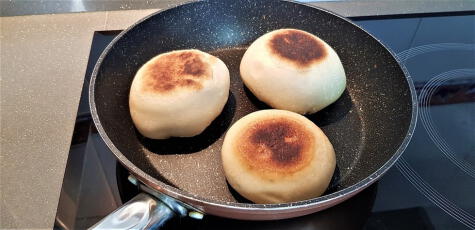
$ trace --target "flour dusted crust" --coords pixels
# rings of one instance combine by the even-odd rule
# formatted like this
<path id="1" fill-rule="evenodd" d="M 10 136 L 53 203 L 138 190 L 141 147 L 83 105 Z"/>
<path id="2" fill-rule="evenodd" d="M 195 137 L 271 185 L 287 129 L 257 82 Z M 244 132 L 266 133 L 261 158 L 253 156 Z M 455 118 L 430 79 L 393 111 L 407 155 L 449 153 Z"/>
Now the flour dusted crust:
<path id="1" fill-rule="evenodd" d="M 130 113 L 135 126 L 143 136 L 154 139 L 163 139 L 171 137 L 190 137 L 200 134 L 221 112 L 228 98 L 230 81 L 229 72 L 226 66 L 220 59 L 201 51 L 193 50 L 179 50 L 161 54 L 151 59 L 140 68 L 134 78 L 130 89 L 129 100 Z"/>
<path id="2" fill-rule="evenodd" d="M 230 185 L 243 196 L 256 203 L 281 203 L 304 200 L 319 196 L 326 190 L 332 177 L 336 163 L 334 150 L 331 143 L 322 131 L 312 122 L 303 116 L 293 112 L 288 111 L 271 109 L 254 112 L 238 120 L 228 131 L 225 137 L 221 154 L 225 175 Z"/>
<path id="3" fill-rule="evenodd" d="M 268 33 L 260 37 L 250 45 L 243 57 L 240 66 L 241 76 L 245 84 L 257 98 L 274 108 L 287 110 L 303 114 L 314 113 L 336 101 L 344 91 L 346 86 L 346 78 L 343 66 L 336 52 L 326 43 L 316 36 L 301 30 L 291 29 L 280 29 Z"/>

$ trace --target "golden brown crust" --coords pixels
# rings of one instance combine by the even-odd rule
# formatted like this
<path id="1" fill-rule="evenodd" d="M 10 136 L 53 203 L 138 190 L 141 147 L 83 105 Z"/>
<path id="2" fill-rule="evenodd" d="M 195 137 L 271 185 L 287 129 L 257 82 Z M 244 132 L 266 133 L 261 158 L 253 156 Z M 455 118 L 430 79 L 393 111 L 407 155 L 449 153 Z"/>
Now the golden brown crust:
<path id="1" fill-rule="evenodd" d="M 314 134 L 302 124 L 295 120 L 285 117 L 279 117 L 257 121 L 247 126 L 242 132 L 242 137 L 235 146 L 243 164 L 251 171 L 255 172 L 260 176 L 269 180 L 273 180 L 287 176 L 291 176 L 309 164 L 313 158 L 314 142 Z"/>
<path id="2" fill-rule="evenodd" d="M 147 91 L 157 93 L 168 93 L 179 88 L 185 88 L 197 90 L 203 88 L 202 81 L 211 78 L 212 72 L 212 68 L 210 64 L 204 60 L 205 56 L 197 51 L 188 50 L 184 51 L 174 52 L 165 54 L 153 60 L 153 62 L 148 64 L 145 70 L 144 83 L 144 91 Z"/>
<path id="3" fill-rule="evenodd" d="M 275 55 L 283 60 L 293 64 L 299 68 L 306 68 L 313 64 L 322 60 L 327 56 L 327 52 L 323 43 L 312 35 L 307 33 L 303 31 L 291 29 L 286 29 L 278 32 L 272 36 L 269 42 L 269 46 L 271 53 Z"/>

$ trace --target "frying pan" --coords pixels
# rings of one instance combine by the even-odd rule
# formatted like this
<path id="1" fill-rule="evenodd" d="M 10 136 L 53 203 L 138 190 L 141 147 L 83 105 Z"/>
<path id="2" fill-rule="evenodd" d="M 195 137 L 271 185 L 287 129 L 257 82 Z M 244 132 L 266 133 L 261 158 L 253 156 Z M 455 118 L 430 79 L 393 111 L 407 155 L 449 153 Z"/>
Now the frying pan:
<path id="1" fill-rule="evenodd" d="M 395 162 L 407 146 L 415 127 L 417 108 L 414 86 L 404 67 L 399 64 L 393 53 L 368 33 L 347 19 L 322 9 L 288 1 L 246 0 L 242 1 L 213 1 L 193 2 L 155 13 L 141 20 L 117 36 L 105 50 L 99 59 L 93 72 L 89 89 L 92 117 L 100 135 L 117 158 L 131 173 L 130 180 L 138 185 L 143 192 L 97 224 L 95 228 L 146 228 L 159 226 L 173 215 L 201 218 L 203 213 L 236 219 L 255 220 L 281 219 L 304 215 L 333 206 L 353 196 L 380 178 Z M 225 132 L 235 121 L 253 111 L 269 108 L 265 104 L 257 100 L 241 82 L 239 74 L 239 63 L 248 45 L 264 33 L 281 28 L 296 28 L 315 34 L 332 46 L 342 61 L 347 77 L 347 87 L 340 99 L 320 112 L 306 116 L 323 129 L 334 146 L 337 159 L 337 167 L 327 192 L 321 197 L 291 203 L 273 204 L 255 204 L 241 197 L 227 184 L 221 164 L 220 151 Z M 159 54 L 173 50 L 195 48 L 211 53 L 224 61 L 230 70 L 231 82 L 230 96 L 222 112 L 202 134 L 189 138 L 173 138 L 165 140 L 151 140 L 140 135 L 134 127 L 129 113 L 128 98 L 131 83 L 136 72 L 146 61 Z"/>

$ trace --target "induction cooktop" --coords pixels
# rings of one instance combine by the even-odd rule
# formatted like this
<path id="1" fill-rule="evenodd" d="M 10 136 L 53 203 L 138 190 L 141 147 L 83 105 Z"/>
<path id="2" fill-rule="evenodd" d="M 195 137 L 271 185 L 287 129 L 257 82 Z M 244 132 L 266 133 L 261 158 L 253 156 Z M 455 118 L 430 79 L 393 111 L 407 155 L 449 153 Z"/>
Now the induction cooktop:
<path id="1" fill-rule="evenodd" d="M 401 158 L 381 180 L 353 198 L 337 206 L 321 212 L 302 217 L 277 221 L 241 221 L 209 216 L 200 221 L 189 218 L 172 220 L 165 229 L 345 229 L 475 229 L 475 16 L 472 12 L 454 13 L 352 18 L 354 22 L 367 30 L 396 53 L 398 58 L 406 67 L 415 84 L 418 95 L 419 112 L 416 130 L 409 145 Z M 119 165 L 96 133 L 90 117 L 88 106 L 87 89 L 92 68 L 103 49 L 120 31 L 97 31 L 94 36 L 73 139 L 58 210 L 56 227 L 66 229 L 89 227 L 138 192 L 127 180 L 128 172 Z"/>

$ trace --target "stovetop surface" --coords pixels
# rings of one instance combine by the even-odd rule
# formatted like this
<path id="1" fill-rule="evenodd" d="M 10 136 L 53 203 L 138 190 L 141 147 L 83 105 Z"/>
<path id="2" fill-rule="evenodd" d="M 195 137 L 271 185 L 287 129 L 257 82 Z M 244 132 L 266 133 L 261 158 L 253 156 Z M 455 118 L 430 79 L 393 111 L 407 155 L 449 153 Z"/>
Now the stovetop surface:
<path id="1" fill-rule="evenodd" d="M 170 229 L 180 228 L 197 229 L 221 229 L 225 227 L 229 229 L 362 229 L 475 229 L 475 79 L 475 15 L 447 15 L 420 15 L 416 17 L 354 18 L 355 22 L 371 33 L 394 51 L 407 68 L 416 85 L 419 103 L 419 112 L 416 130 L 408 147 L 399 161 L 380 181 L 348 201 L 328 210 L 299 218 L 279 221 L 252 222 L 232 220 L 209 216 L 201 221 L 186 219 L 175 220 L 166 226 Z M 93 66 L 103 49 L 120 31 L 95 32 L 85 83 L 86 86 Z M 78 124 L 88 119 L 87 87 L 84 88 L 78 114 Z M 126 175 L 120 167 L 118 179 L 125 180 Z M 130 187 L 124 183 L 118 182 L 121 186 Z M 98 139 L 98 135 L 88 135 Z M 124 198 L 132 194 L 122 194 Z M 104 148 L 100 151 L 108 151 Z"/>

